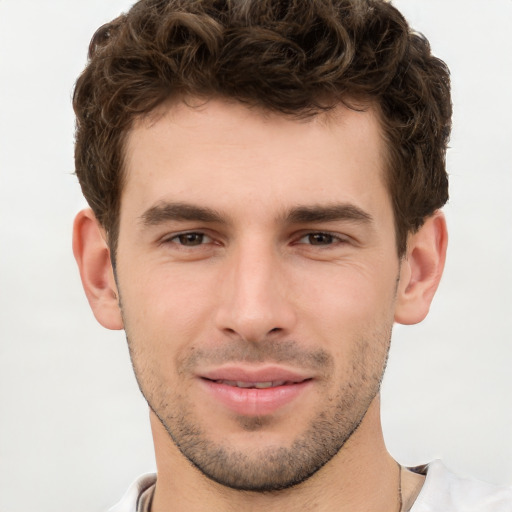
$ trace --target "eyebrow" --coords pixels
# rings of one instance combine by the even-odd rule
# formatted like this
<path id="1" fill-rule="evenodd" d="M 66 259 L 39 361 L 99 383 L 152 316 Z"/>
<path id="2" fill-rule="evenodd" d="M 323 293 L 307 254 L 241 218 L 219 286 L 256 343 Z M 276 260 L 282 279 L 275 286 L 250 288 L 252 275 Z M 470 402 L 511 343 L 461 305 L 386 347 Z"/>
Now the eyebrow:
<path id="1" fill-rule="evenodd" d="M 358 207 L 350 204 L 341 203 L 332 205 L 322 206 L 323 205 L 304 206 L 292 208 L 285 217 L 287 221 L 293 224 L 329 222 L 338 221 L 354 221 L 358 223 L 370 224 L 374 221 L 371 215 Z"/>
<path id="2" fill-rule="evenodd" d="M 221 223 L 225 222 L 224 218 L 215 210 L 208 208 L 186 203 L 173 203 L 163 202 L 153 206 L 144 212 L 140 217 L 141 222 L 146 226 L 154 226 L 169 221 L 196 221 L 210 223 Z"/>
<path id="3" fill-rule="evenodd" d="M 371 215 L 358 207 L 351 204 L 340 203 L 342 204 L 304 206 L 292 207 L 280 218 L 290 224 L 298 224 L 343 221 L 354 221 L 358 223 L 370 224 L 374 221 Z M 209 223 L 227 223 L 226 218 L 217 211 L 213 209 L 187 203 L 175 202 L 160 202 L 147 210 L 140 216 L 140 220 L 144 226 L 155 226 L 170 221 L 195 221 Z"/>

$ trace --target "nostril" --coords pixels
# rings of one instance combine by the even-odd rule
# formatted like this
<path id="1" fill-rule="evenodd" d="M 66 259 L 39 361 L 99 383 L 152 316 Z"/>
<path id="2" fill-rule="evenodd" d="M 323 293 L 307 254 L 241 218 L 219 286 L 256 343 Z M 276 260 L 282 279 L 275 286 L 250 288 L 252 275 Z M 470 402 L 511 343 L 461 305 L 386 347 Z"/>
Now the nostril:
<path id="1" fill-rule="evenodd" d="M 282 329 L 280 328 L 276 327 L 272 329 L 268 332 L 270 333 L 268 334 L 278 332 Z"/>

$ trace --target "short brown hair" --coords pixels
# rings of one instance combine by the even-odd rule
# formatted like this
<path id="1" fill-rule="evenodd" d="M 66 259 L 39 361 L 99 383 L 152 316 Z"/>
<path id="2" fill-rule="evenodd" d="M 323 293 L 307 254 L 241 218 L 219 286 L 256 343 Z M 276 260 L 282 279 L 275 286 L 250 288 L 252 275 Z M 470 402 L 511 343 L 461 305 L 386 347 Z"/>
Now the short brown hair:
<path id="1" fill-rule="evenodd" d="M 225 97 L 286 115 L 302 117 L 317 114 L 351 98 L 361 98 L 377 106 L 388 150 L 387 180 L 394 211 L 398 254 L 402 255 L 406 248 L 407 234 L 418 229 L 429 216 L 448 200 L 448 181 L 445 166 L 445 157 L 451 124 L 451 109 L 449 73 L 445 63 L 432 55 L 428 41 L 421 35 L 412 31 L 401 14 L 386 0 L 140 0 L 126 13 L 97 30 L 90 44 L 88 65 L 76 83 L 73 102 L 77 118 L 75 157 L 76 172 L 86 199 L 107 233 L 114 257 L 118 236 L 120 199 L 123 182 L 123 154 L 126 135 L 136 119 L 150 113 L 166 100 L 182 96 Z"/>

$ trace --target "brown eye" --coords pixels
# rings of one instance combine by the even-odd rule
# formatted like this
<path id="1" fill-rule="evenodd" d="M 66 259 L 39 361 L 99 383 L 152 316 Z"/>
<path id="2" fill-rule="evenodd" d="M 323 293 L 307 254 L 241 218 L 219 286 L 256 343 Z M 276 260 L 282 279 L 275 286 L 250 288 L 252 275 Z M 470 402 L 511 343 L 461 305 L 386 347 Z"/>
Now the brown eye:
<path id="1" fill-rule="evenodd" d="M 312 245 L 329 245 L 333 243 L 334 239 L 333 235 L 331 235 L 327 233 L 312 233 L 303 238 L 307 238 L 308 243 Z"/>
<path id="2" fill-rule="evenodd" d="M 205 235 L 201 233 L 186 233 L 177 236 L 173 239 L 181 245 L 191 247 L 200 245 L 204 243 Z"/>

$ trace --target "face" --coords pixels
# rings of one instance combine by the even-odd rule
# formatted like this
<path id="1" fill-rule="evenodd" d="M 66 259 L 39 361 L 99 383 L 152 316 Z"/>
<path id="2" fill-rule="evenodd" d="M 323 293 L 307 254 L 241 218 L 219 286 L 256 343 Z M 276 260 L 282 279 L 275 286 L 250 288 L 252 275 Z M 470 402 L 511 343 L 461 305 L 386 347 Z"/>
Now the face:
<path id="1" fill-rule="evenodd" d="M 196 109 L 179 104 L 133 127 L 126 146 L 126 182 L 122 197 L 117 265 L 117 281 L 124 323 L 136 376 L 145 398 L 181 454 L 209 478 L 236 489 L 268 490 L 285 488 L 305 480 L 334 457 L 350 437 L 377 396 L 388 353 L 400 267 L 396 251 L 392 206 L 384 182 L 384 146 L 374 111 L 357 112 L 340 107 L 337 111 L 302 122 L 214 99 Z"/>

